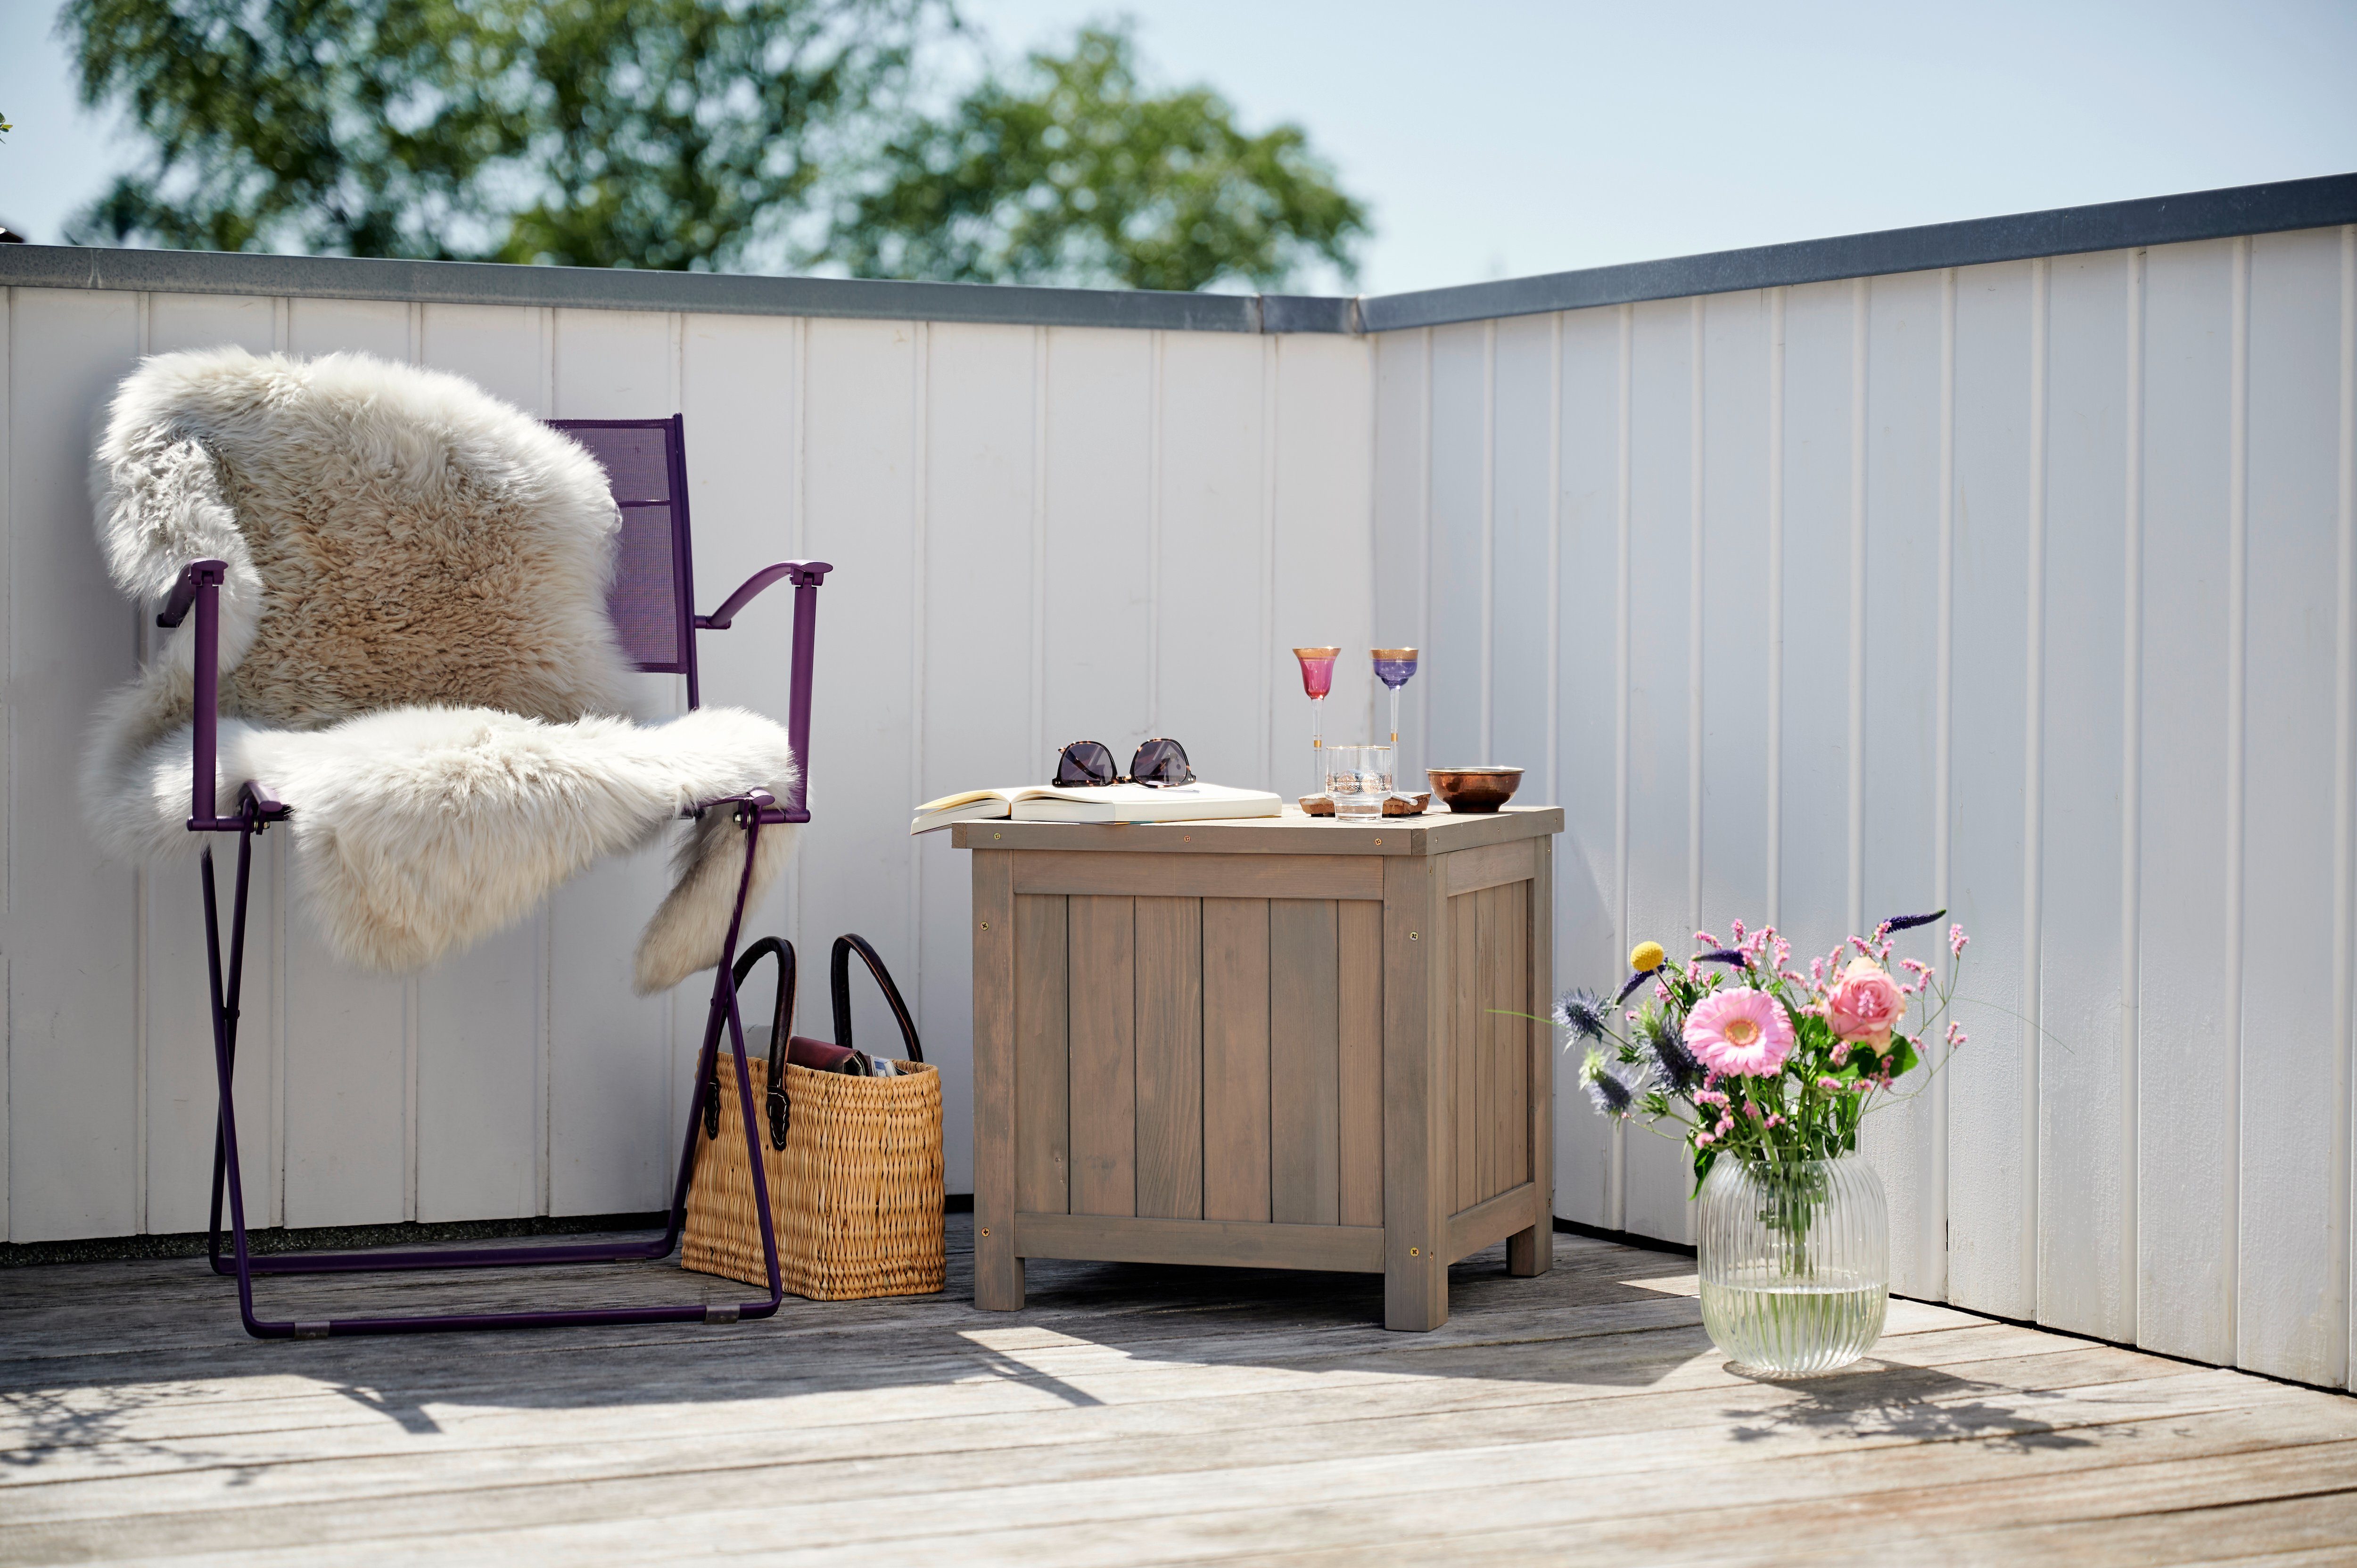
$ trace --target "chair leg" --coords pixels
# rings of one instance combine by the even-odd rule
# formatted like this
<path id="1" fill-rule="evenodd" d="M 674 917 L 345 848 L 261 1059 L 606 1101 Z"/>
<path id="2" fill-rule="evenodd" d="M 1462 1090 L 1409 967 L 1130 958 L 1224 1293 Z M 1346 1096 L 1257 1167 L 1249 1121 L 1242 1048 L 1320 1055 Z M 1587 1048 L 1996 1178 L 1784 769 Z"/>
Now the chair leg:
<path id="1" fill-rule="evenodd" d="M 690 1110 L 683 1162 L 665 1232 L 653 1241 L 557 1247 L 295 1254 L 257 1258 L 251 1253 L 244 1208 L 233 1100 L 233 1068 L 253 823 L 242 830 L 228 970 L 224 980 L 213 862 L 210 847 L 200 856 L 219 1104 L 210 1256 L 214 1271 L 237 1277 L 242 1324 L 252 1337 L 268 1339 L 458 1331 L 469 1329 L 734 1322 L 770 1317 L 784 1298 L 749 1084 L 749 1071 L 732 972 L 761 826 L 758 811 L 749 814 L 746 862 L 716 980 L 712 1014 Z M 769 1299 L 737 1304 L 570 1309 L 284 1321 L 258 1318 L 253 1311 L 252 1281 L 257 1273 L 323 1273 L 655 1261 L 669 1255 L 678 1240 L 701 1116 L 703 1094 L 724 1018 L 730 1031 L 770 1284 Z M 226 1265 L 220 1253 L 220 1210 L 226 1192 L 232 1245 Z"/>

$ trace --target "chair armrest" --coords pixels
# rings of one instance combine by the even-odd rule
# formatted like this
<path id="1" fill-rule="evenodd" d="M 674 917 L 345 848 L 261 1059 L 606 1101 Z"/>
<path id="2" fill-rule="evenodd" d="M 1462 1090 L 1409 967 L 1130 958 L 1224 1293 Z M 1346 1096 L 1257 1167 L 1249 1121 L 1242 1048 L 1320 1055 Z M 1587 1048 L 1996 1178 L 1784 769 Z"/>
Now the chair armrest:
<path id="1" fill-rule="evenodd" d="M 190 563 L 183 569 L 156 620 L 158 628 L 174 628 L 180 625 L 196 599 L 200 586 L 219 587 L 225 583 L 227 566 L 223 561 L 208 559 Z"/>
<path id="2" fill-rule="evenodd" d="M 735 615 L 767 588 L 783 578 L 797 587 L 819 585 L 832 567 L 829 563 L 791 561 L 774 564 L 753 574 L 711 614 L 695 616 L 693 625 L 699 629 L 729 629 Z"/>
<path id="3" fill-rule="evenodd" d="M 221 831 L 238 824 L 239 819 L 220 818 L 215 797 L 219 692 L 219 592 L 226 579 L 226 563 L 210 559 L 193 562 L 184 568 L 157 621 L 159 627 L 175 628 L 194 609 L 191 816 L 188 825 L 191 832 Z"/>

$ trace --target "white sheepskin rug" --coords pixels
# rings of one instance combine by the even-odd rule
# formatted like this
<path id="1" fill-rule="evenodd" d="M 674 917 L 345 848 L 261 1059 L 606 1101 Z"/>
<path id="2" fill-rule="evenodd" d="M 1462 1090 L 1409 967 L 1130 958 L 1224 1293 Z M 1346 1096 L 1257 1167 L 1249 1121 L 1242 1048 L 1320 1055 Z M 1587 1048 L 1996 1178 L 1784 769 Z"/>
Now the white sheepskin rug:
<path id="1" fill-rule="evenodd" d="M 619 523 L 603 469 L 571 440 L 458 378 L 352 354 L 303 361 L 225 349 L 151 357 L 119 388 L 92 474 L 99 537 L 113 580 L 142 605 L 160 605 L 188 561 L 217 557 L 230 565 L 221 597 L 219 803 L 231 811 L 244 781 L 290 808 L 298 890 L 331 949 L 371 969 L 408 972 L 510 925 L 595 860 L 648 844 L 693 805 L 759 788 L 788 799 L 794 768 L 783 727 L 744 710 L 705 709 L 655 725 L 625 718 L 630 671 L 605 608 Z M 195 855 L 208 836 L 188 832 L 195 617 L 191 614 L 99 715 L 85 764 L 85 801 L 98 841 L 118 859 Z M 682 833 L 673 887 L 640 938 L 635 973 L 640 992 L 661 991 L 716 962 L 744 863 L 744 832 L 724 806 Z M 793 832 L 762 831 L 754 897 L 782 867 Z"/>

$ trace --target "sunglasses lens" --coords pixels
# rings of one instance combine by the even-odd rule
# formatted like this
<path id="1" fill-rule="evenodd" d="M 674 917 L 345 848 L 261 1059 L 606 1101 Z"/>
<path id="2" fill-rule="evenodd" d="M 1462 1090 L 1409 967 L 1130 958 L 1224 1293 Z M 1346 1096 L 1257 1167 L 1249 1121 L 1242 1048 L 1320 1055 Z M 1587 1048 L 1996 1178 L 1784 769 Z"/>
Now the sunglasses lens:
<path id="1" fill-rule="evenodd" d="M 1066 787 L 1098 786 L 1111 784 L 1116 776 L 1112 754 L 1102 743 L 1088 741 L 1070 744 L 1060 752 L 1054 780 L 1057 785 Z"/>
<path id="2" fill-rule="evenodd" d="M 1163 785 L 1179 785 L 1194 781 L 1194 775 L 1183 747 L 1175 740 L 1157 738 L 1147 740 L 1139 748 L 1133 760 L 1130 776 L 1135 782 Z"/>

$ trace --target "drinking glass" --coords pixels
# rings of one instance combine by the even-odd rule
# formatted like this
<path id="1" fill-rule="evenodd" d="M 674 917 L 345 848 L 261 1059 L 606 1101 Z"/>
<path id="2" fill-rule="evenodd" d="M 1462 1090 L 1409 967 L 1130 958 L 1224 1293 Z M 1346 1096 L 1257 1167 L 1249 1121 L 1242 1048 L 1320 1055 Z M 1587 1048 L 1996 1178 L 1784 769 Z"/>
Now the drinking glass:
<path id="1" fill-rule="evenodd" d="M 1326 748 L 1326 789 L 1340 820 L 1380 819 L 1394 781 L 1394 748 L 1381 745 L 1356 745 Z"/>

